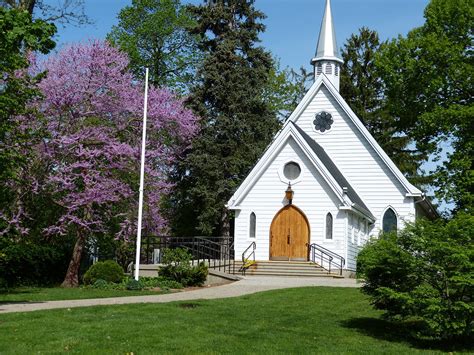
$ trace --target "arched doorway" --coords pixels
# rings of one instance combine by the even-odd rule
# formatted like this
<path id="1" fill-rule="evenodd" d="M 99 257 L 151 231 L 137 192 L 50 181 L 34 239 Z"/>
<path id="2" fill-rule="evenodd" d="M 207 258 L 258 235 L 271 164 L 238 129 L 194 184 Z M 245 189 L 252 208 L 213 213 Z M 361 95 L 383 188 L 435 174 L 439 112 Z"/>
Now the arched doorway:
<path id="1" fill-rule="evenodd" d="M 304 261 L 308 260 L 308 248 L 310 233 L 309 223 L 306 217 L 302 211 L 293 205 L 288 205 L 283 208 L 275 215 L 270 228 L 270 260 L 299 260 Z"/>

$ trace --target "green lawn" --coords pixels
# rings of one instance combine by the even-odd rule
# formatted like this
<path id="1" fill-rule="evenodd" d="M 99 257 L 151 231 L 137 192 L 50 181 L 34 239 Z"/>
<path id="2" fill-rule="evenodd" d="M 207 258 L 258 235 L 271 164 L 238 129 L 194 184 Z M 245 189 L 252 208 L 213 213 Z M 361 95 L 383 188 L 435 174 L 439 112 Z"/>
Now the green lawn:
<path id="1" fill-rule="evenodd" d="M 121 354 L 206 353 L 230 353 L 245 354 L 274 353 L 297 354 L 318 353 L 402 354 L 420 352 L 436 353 L 440 351 L 429 350 L 430 344 L 417 344 L 409 341 L 404 329 L 398 328 L 379 318 L 380 313 L 370 307 L 367 299 L 356 289 L 319 287 L 281 290 L 228 299 L 160 304 L 143 304 L 81 308 L 0 315 L 0 353 L 55 353 L 66 352 L 96 354 L 110 353 Z"/>
<path id="2" fill-rule="evenodd" d="M 79 287 L 81 288 L 63 288 L 57 287 L 45 288 L 23 287 L 15 288 L 8 291 L 0 291 L 0 304 L 20 302 L 33 302 L 59 300 L 84 299 L 129 296 L 155 294 L 159 294 L 164 292 L 150 291 L 107 290 Z"/>

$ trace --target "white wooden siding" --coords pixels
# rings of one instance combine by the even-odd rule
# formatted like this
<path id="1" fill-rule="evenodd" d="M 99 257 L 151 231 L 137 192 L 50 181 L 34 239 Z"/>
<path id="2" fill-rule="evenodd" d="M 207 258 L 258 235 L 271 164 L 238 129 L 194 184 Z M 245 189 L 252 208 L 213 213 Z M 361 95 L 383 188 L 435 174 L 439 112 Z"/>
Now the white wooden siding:
<path id="1" fill-rule="evenodd" d="M 323 84 L 310 103 L 295 122 L 324 148 L 343 174 L 377 219 L 381 220 L 381 214 L 389 204 L 393 207 L 402 220 L 412 221 L 415 217 L 413 198 L 405 197 L 406 191 L 400 183 L 363 136 Z M 334 121 L 331 130 L 322 134 L 315 131 L 313 123 L 316 114 L 324 110 L 332 114 Z M 372 231 L 372 235 L 378 235 L 381 223 L 376 223 Z"/>
<path id="2" fill-rule="evenodd" d="M 257 243 L 256 260 L 269 260 L 269 239 L 271 222 L 276 214 L 286 203 L 284 197 L 287 186 L 286 182 L 281 181 L 279 171 L 284 164 L 290 161 L 300 162 L 302 171 L 299 181 L 291 185 L 294 191 L 293 204 L 299 208 L 305 213 L 310 225 L 310 233 L 311 243 L 317 243 L 341 255 L 345 255 L 345 243 L 344 239 L 345 227 L 345 213 L 338 209 L 339 201 L 332 191 L 293 139 L 290 137 L 284 145 L 279 153 L 243 200 L 235 221 L 235 256 L 238 261 L 242 253 L 253 240 Z M 325 240 L 325 219 L 328 212 L 333 214 L 333 240 Z M 256 239 L 249 238 L 249 227 L 250 215 L 253 211 L 256 215 Z"/>

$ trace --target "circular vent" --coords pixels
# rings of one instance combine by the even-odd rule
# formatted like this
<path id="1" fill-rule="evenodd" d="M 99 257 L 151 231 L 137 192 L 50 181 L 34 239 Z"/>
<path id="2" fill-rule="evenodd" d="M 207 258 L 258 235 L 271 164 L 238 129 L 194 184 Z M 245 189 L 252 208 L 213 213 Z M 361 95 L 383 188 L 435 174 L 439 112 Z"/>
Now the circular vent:
<path id="1" fill-rule="evenodd" d="M 285 165 L 283 171 L 285 177 L 290 180 L 293 180 L 298 178 L 301 172 L 301 168 L 300 168 L 299 164 L 298 164 L 294 162 L 290 162 L 286 164 Z"/>

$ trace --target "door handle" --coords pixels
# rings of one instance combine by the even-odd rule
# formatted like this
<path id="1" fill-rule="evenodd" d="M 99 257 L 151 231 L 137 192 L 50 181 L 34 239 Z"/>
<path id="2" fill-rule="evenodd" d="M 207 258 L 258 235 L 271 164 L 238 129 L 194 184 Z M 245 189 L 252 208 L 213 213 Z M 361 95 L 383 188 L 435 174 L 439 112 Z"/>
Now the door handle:
<path id="1" fill-rule="evenodd" d="M 287 237 L 287 244 L 290 244 L 290 239 L 291 239 L 289 234 Z"/>

